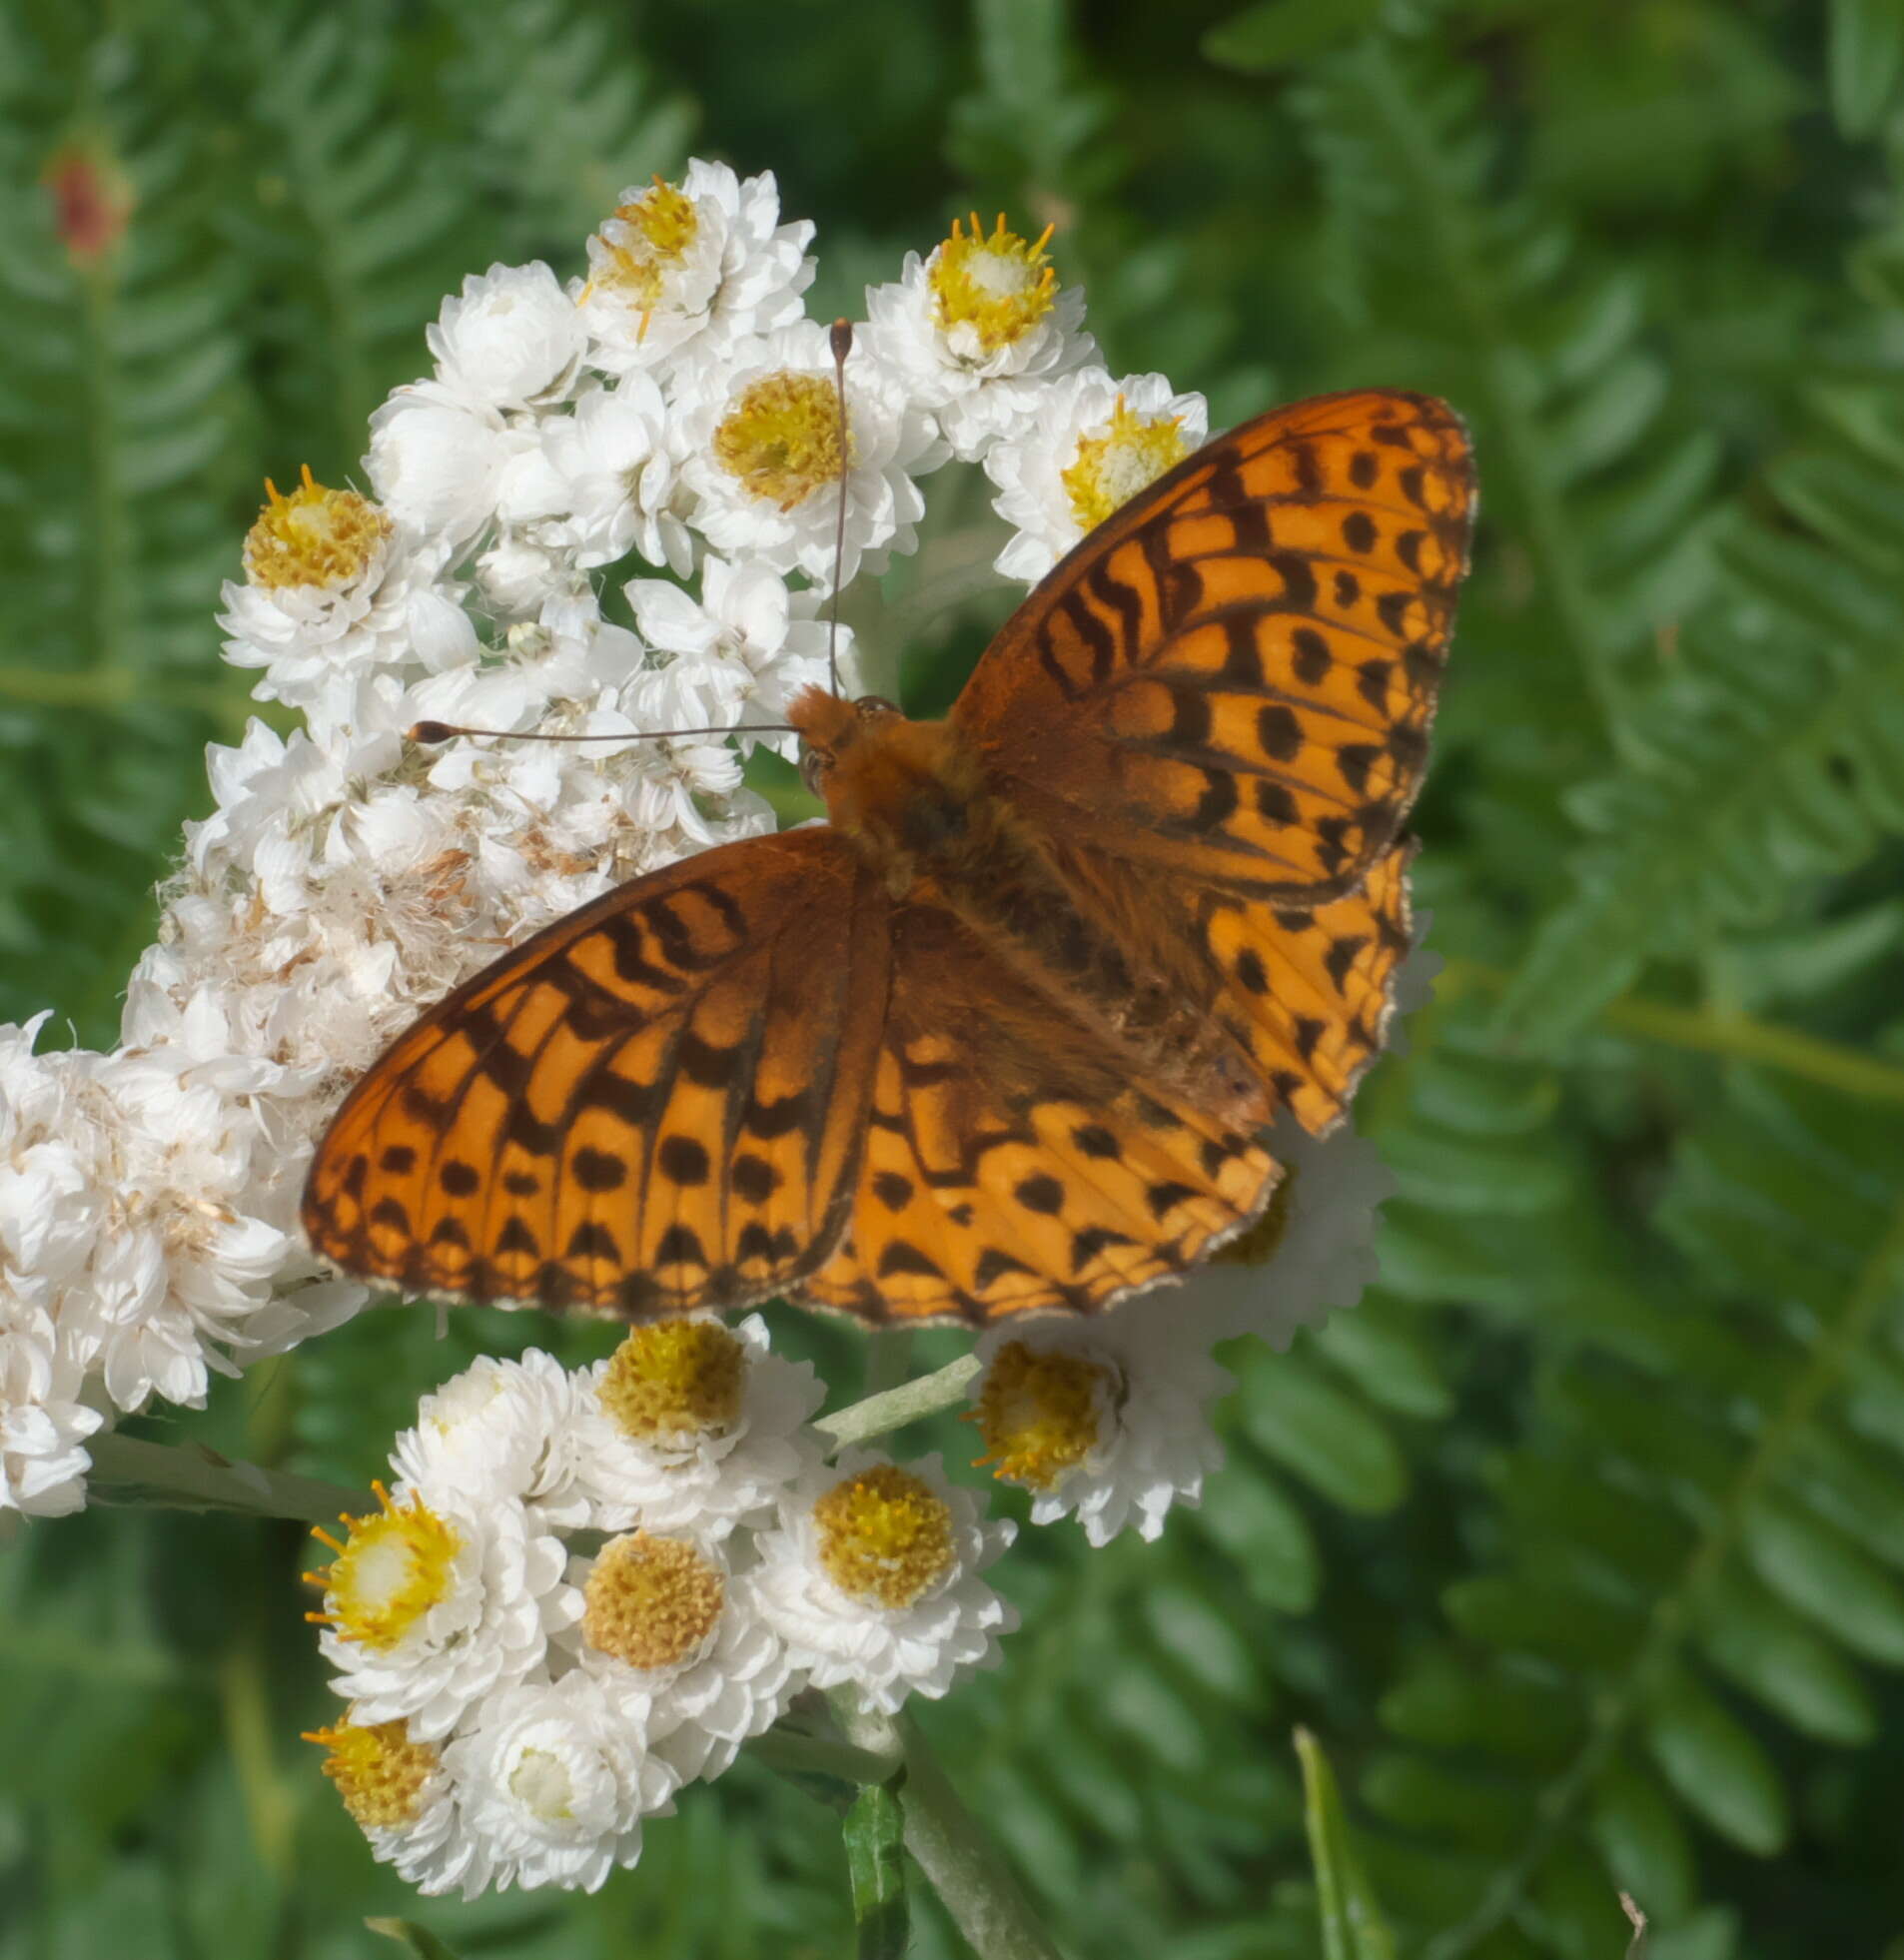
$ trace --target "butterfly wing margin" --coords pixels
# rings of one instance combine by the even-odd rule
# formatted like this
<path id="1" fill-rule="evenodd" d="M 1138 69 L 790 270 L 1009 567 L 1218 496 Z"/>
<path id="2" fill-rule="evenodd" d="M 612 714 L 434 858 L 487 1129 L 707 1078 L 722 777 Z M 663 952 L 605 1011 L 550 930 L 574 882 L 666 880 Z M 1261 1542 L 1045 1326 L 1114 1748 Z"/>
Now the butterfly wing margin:
<path id="1" fill-rule="evenodd" d="M 1156 1085 L 1132 1085 L 1128 1063 L 1067 1016 L 948 913 L 928 904 L 908 904 L 895 913 L 892 1003 L 880 1048 L 849 1227 L 834 1255 L 791 1297 L 882 1325 L 958 1321 L 981 1326 L 1022 1313 L 1100 1311 L 1124 1296 L 1181 1275 L 1261 1214 L 1281 1169 L 1261 1146 Z"/>
<path id="2" fill-rule="evenodd" d="M 1364 391 L 1315 399 L 1259 418 L 1206 447 L 1130 501 L 1055 568 L 1000 631 L 953 709 L 952 720 L 982 752 L 995 785 L 1053 832 L 1087 823 L 1094 844 L 1123 856 L 1166 863 L 1189 882 L 1311 903 L 1352 888 L 1395 840 L 1419 787 L 1471 531 L 1475 481 L 1466 430 L 1444 403 L 1399 391 Z"/>
<path id="3" fill-rule="evenodd" d="M 891 901 L 843 838 L 818 826 L 716 847 L 604 895 L 503 956 L 412 1027 L 357 1084 L 321 1144 L 307 1184 L 303 1219 L 315 1249 L 347 1270 L 432 1297 L 579 1307 L 632 1319 L 747 1303 L 777 1293 L 826 1258 L 847 1219 L 888 990 Z"/>

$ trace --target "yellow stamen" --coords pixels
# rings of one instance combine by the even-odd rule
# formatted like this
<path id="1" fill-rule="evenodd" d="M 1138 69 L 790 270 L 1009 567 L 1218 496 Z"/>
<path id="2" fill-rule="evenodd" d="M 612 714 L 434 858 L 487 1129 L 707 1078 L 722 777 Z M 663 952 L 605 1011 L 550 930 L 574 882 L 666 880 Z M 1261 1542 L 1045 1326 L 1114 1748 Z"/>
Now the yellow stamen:
<path id="1" fill-rule="evenodd" d="M 287 496 L 267 478 L 268 498 L 244 543 L 244 562 L 250 583 L 272 589 L 297 586 L 340 587 L 354 583 L 370 565 L 393 527 L 389 517 L 357 492 L 322 488 L 305 465 L 300 488 Z"/>
<path id="2" fill-rule="evenodd" d="M 605 1369 L 598 1394 L 603 1411 L 625 1435 L 646 1444 L 675 1438 L 725 1434 L 739 1418 L 745 1384 L 747 1352 L 744 1342 L 716 1322 L 687 1320 L 657 1323 L 632 1330 L 619 1346 Z"/>
<path id="3" fill-rule="evenodd" d="M 303 1738 L 330 1750 L 321 1771 L 334 1782 L 350 1815 L 363 1829 L 411 1823 L 420 1811 L 422 1792 L 441 1762 L 435 1745 L 409 1739 L 406 1721 L 397 1720 L 364 1726 L 347 1721 L 317 1731 L 305 1732 Z"/>
<path id="4" fill-rule="evenodd" d="M 589 1645 L 638 1668 L 657 1668 L 679 1661 L 700 1650 L 717 1625 L 725 1596 L 722 1572 L 689 1541 L 638 1532 L 612 1539 L 596 1557 L 584 1589 L 583 1635 Z"/>
<path id="5" fill-rule="evenodd" d="M 979 1427 L 987 1451 L 976 1463 L 994 1465 L 994 1474 L 1045 1492 L 1054 1488 L 1096 1449 L 1101 1439 L 1102 1413 L 1111 1406 L 1119 1384 L 1112 1370 L 1077 1353 L 1060 1350 L 1040 1351 L 1016 1340 L 1001 1347 L 989 1365 L 970 1419 Z"/>
<path id="6" fill-rule="evenodd" d="M 1074 461 L 1061 476 L 1079 525 L 1089 533 L 1132 497 L 1191 453 L 1177 417 L 1147 417 L 1131 411 L 1120 394 L 1112 418 L 1102 434 L 1081 440 Z"/>
<path id="7" fill-rule="evenodd" d="M 335 1625 L 343 1637 L 380 1651 L 398 1644 L 420 1618 L 447 1596 L 454 1582 L 454 1562 L 463 1542 L 457 1530 L 416 1497 L 399 1506 L 381 1482 L 373 1485 L 382 1509 L 357 1517 L 345 1516 L 350 1536 L 327 1573 L 327 1612 L 306 1616 L 318 1623 Z"/>
<path id="8" fill-rule="evenodd" d="M 850 1596 L 896 1610 L 909 1606 L 952 1571 L 955 1561 L 950 1508 L 921 1478 L 897 1466 L 879 1465 L 843 1479 L 814 1503 L 813 1516 L 819 1531 L 819 1562 L 837 1586 Z"/>
<path id="9" fill-rule="evenodd" d="M 653 314 L 663 299 L 666 277 L 694 242 L 700 225 L 693 201 L 656 174 L 650 190 L 631 202 L 618 206 L 599 236 L 603 249 L 583 298 L 587 298 L 598 286 L 618 292 L 642 311 L 638 337 L 644 339 Z"/>
<path id="10" fill-rule="evenodd" d="M 1049 225 L 1034 242 L 1008 230 L 1003 213 L 988 237 L 974 212 L 968 235 L 956 219 L 934 257 L 929 278 L 937 324 L 947 334 L 960 325 L 969 326 L 987 355 L 1022 339 L 1052 310 L 1058 289 L 1055 272 L 1045 253 L 1055 228 Z"/>
<path id="11" fill-rule="evenodd" d="M 832 377 L 783 370 L 750 383 L 715 431 L 712 448 L 717 461 L 754 495 L 788 511 L 815 492 L 835 486 L 841 475 L 839 400 Z M 849 467 L 856 449 L 848 425 L 847 460 Z"/>

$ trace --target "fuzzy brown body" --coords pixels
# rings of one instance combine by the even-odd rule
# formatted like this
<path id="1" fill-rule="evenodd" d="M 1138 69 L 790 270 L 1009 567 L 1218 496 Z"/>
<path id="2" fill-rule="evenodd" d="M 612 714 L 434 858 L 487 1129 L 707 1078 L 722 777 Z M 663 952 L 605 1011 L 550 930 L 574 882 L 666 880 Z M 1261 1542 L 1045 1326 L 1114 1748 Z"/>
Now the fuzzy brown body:
<path id="1" fill-rule="evenodd" d="M 826 799 L 830 821 L 876 869 L 896 904 L 926 904 L 951 913 L 1034 990 L 1048 1011 L 1026 1034 L 1037 1057 L 1065 1048 L 1068 1073 L 1102 1077 L 1108 1095 L 1128 1094 L 1134 1080 L 1165 1085 L 1224 1123 L 1247 1132 L 1268 1121 L 1274 1109 L 1244 1046 L 1213 1012 L 1224 977 L 1184 925 L 1184 905 L 1158 872 L 1061 843 L 1021 818 L 987 779 L 983 760 L 950 721 L 912 721 L 881 700 L 850 702 L 814 687 L 794 701 L 788 718 L 807 746 L 810 776 Z"/>

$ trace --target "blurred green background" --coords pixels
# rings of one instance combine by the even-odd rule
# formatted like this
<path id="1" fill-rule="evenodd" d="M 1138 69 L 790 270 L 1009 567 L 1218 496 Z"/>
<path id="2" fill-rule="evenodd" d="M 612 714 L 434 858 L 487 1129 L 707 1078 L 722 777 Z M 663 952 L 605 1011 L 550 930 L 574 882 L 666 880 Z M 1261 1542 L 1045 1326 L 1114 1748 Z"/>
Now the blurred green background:
<path id="1" fill-rule="evenodd" d="M 220 668 L 212 612 L 267 475 L 349 479 L 383 391 L 424 369 L 422 327 L 466 272 L 542 255 L 566 276 L 618 188 L 699 152 L 778 174 L 787 214 L 818 219 L 823 318 L 973 204 L 1058 233 L 1112 367 L 1207 391 L 1218 426 L 1301 394 L 1376 383 L 1443 393 L 1475 430 L 1483 522 L 1420 831 L 1443 989 L 1360 1105 L 1400 1176 L 1379 1294 L 1283 1359 L 1240 1351 L 1226 1473 L 1156 1546 L 1037 1533 L 1003 1567 L 1027 1615 L 1004 1666 L 927 1723 L 1075 1954 L 1242 1960 L 1321 1953 L 1289 1736 L 1302 1721 L 1326 1742 L 1404 1956 L 1596 1960 L 1625 1951 L 1624 1887 L 1653 1918 L 1650 1960 L 1904 1955 L 1904 13 L 1894 1 L 1280 0 L 1151 4 L 346 0 L 0 0 L 0 1017 L 53 1006 L 81 1041 L 106 1044 L 183 819 L 207 809 L 202 747 L 242 727 L 247 677 Z M 750 1762 L 652 1829 L 642 1867 L 598 1896 L 419 1903 L 371 1860 L 296 1733 L 329 1713 L 293 1577 L 307 1553 L 294 1526 L 103 1508 L 27 1531 L 0 1563 L 0 1960 L 326 1960 L 384 1949 L 364 1915 L 412 1910 L 466 1956 L 842 1955 L 852 1939 L 837 1819 Z M 143 1430 L 362 1485 L 421 1393 L 480 1350 L 600 1351 L 600 1333 L 463 1314 L 444 1343 L 421 1313 L 374 1316 Z M 1004 600 L 941 616 L 930 579 L 992 548 L 982 488 L 943 479 L 922 556 L 891 574 L 887 619 L 915 711 L 948 698 Z M 126 229 L 111 251 L 68 251 L 48 184 L 79 157 L 119 189 Z M 852 1393 L 852 1339 L 782 1312 L 776 1331 Z M 963 1950 L 921 1900 L 916 1952 Z M 973 1454 L 952 1426 L 907 1442 Z"/>

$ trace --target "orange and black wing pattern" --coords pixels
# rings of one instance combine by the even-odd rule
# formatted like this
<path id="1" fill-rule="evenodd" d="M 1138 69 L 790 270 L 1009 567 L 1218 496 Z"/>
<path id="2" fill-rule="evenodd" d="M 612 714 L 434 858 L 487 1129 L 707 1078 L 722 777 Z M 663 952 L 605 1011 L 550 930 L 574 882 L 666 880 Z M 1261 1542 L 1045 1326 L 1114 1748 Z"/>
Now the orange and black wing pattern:
<path id="1" fill-rule="evenodd" d="M 875 1070 L 866 1141 L 846 1231 L 835 1254 L 791 1296 L 879 1324 L 959 1320 L 978 1325 L 1026 1312 L 1097 1312 L 1127 1294 L 1179 1275 L 1256 1218 L 1271 1196 L 1280 1168 L 1261 1146 L 1162 1087 L 1132 1081 L 1127 1062 L 955 917 L 929 903 L 903 902 L 895 909 L 892 997 Z"/>
<path id="2" fill-rule="evenodd" d="M 305 1194 L 304 1223 L 315 1249 L 346 1269 L 421 1296 L 578 1307 L 634 1319 L 749 1303 L 785 1290 L 831 1253 L 852 1203 L 888 988 L 890 902 L 879 882 L 836 832 L 804 829 L 718 847 L 605 895 L 504 956 L 412 1027 L 357 1084 L 319 1149 Z"/>
<path id="3" fill-rule="evenodd" d="M 1255 419 L 1186 460 L 1095 530 L 1041 583 L 988 649 L 953 711 L 954 722 L 981 752 L 996 787 L 1053 834 L 1085 834 L 1100 850 L 1160 864 L 1194 885 L 1311 904 L 1354 889 L 1395 841 L 1419 786 L 1469 544 L 1475 479 L 1464 427 L 1441 402 L 1397 391 L 1365 391 L 1316 399 Z"/>

